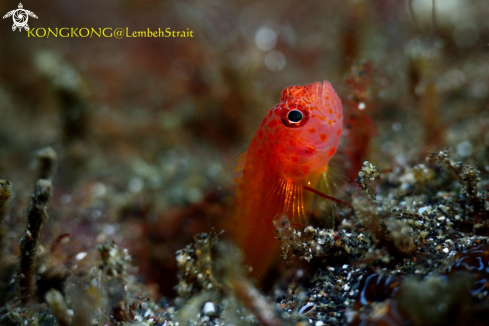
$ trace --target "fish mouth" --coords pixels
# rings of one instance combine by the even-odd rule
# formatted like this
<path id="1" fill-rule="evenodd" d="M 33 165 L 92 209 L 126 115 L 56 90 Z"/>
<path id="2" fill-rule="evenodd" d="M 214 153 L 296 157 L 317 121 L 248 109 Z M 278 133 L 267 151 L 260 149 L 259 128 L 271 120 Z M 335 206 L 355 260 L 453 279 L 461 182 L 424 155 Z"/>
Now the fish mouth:
<path id="1" fill-rule="evenodd" d="M 318 86 L 316 89 L 316 92 L 318 107 L 321 112 L 326 115 L 329 115 L 327 108 L 333 104 L 337 106 L 337 105 L 341 106 L 341 101 L 335 91 L 331 85 L 331 83 L 325 80 L 322 84 L 317 82 Z"/>
<path id="2" fill-rule="evenodd" d="M 326 98 L 330 93 L 332 89 L 331 83 L 325 80 L 321 85 L 322 86 L 320 90 L 321 94 L 320 98 Z"/>

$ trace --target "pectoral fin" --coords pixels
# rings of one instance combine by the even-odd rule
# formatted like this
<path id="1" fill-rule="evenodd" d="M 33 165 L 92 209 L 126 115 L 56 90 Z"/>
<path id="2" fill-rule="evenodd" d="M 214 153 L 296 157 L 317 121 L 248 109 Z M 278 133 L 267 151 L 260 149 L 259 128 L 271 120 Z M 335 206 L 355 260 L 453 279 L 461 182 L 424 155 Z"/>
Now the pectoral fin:
<path id="1" fill-rule="evenodd" d="M 331 163 L 320 176 L 316 185 L 311 184 L 311 187 L 326 195 L 328 195 L 340 199 L 347 197 L 346 194 L 350 188 L 349 182 L 345 176 L 343 171 L 337 168 Z M 312 215 L 317 219 L 322 222 L 323 227 L 328 228 L 334 228 L 335 224 L 336 206 L 338 204 L 330 200 L 326 200 L 310 192 L 309 192 L 308 196 L 312 196 Z"/>

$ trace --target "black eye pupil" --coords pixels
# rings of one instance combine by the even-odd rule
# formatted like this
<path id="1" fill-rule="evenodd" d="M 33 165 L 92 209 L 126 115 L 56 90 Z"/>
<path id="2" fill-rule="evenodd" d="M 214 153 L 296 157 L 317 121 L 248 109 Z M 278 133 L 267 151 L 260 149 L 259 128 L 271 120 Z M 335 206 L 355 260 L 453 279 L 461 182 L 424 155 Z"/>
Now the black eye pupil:
<path id="1" fill-rule="evenodd" d="M 290 122 L 294 122 L 294 123 L 302 121 L 303 115 L 300 111 L 296 110 L 292 110 L 288 113 L 287 117 Z"/>

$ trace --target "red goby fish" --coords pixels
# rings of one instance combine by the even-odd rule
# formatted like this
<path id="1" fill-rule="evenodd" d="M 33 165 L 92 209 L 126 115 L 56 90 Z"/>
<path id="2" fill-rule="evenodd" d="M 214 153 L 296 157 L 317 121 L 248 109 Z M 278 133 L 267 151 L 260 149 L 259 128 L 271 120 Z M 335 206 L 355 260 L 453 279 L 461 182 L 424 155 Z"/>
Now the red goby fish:
<path id="1" fill-rule="evenodd" d="M 285 213 L 291 223 L 300 223 L 305 221 L 310 196 L 304 193 L 304 186 L 315 187 L 326 172 L 328 163 L 338 147 L 342 130 L 343 111 L 341 101 L 328 81 L 317 82 L 303 86 L 290 86 L 282 91 L 279 104 L 272 108 L 259 127 L 247 151 L 240 157 L 239 166 L 240 175 L 233 180 L 237 184 L 235 198 L 235 210 L 230 229 L 237 244 L 244 252 L 245 264 L 253 268 L 252 275 L 259 279 L 263 278 L 279 254 L 280 246 L 273 220 L 277 214 Z"/>

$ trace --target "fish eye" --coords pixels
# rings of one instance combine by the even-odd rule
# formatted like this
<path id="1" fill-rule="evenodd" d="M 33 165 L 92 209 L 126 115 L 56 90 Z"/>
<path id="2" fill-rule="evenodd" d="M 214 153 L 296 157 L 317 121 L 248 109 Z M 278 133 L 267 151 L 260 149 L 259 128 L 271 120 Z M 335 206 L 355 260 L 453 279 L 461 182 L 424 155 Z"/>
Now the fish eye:
<path id="1" fill-rule="evenodd" d="M 287 116 L 288 120 L 292 123 L 297 123 L 301 121 L 303 117 L 303 113 L 298 110 L 290 110 Z"/>
<path id="2" fill-rule="evenodd" d="M 308 122 L 309 118 L 309 113 L 308 109 L 298 105 L 293 104 L 282 110 L 281 109 L 280 116 L 283 124 L 287 127 L 292 128 L 296 128 L 304 126 Z"/>

